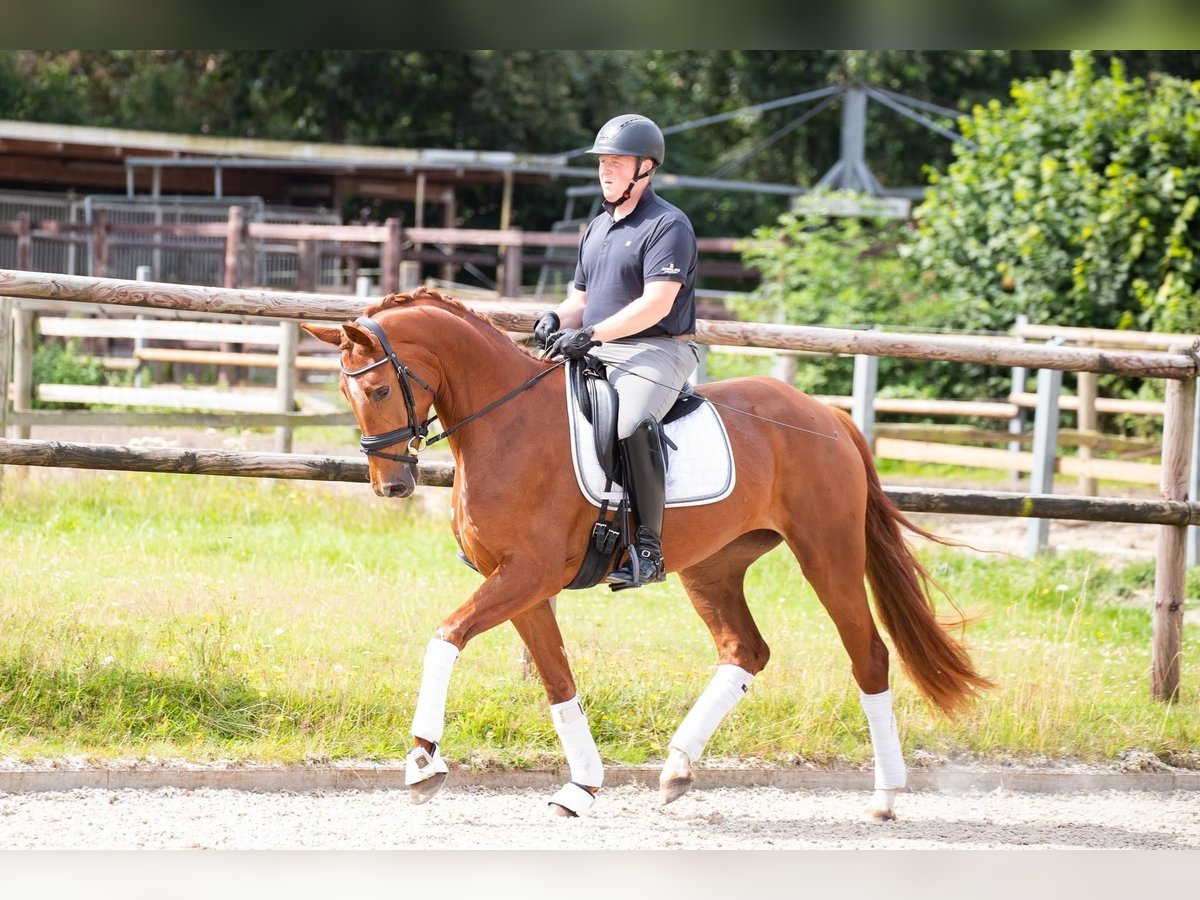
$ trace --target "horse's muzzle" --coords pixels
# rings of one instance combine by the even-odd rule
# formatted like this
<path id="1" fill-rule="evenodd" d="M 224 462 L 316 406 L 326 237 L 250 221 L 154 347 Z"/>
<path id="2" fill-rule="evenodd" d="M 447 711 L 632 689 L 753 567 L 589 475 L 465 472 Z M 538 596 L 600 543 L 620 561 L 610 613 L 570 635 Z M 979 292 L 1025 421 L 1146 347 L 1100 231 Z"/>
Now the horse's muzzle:
<path id="1" fill-rule="evenodd" d="M 395 481 L 383 482 L 377 492 L 382 497 L 394 499 L 404 499 L 409 497 L 415 492 L 415 485 L 411 477 L 409 478 L 402 478 Z"/>
<path id="2" fill-rule="evenodd" d="M 412 496 L 415 492 L 417 480 L 416 467 L 405 464 L 383 467 L 386 471 L 378 471 L 373 463 L 370 481 L 377 496 L 390 499 L 405 499 Z"/>

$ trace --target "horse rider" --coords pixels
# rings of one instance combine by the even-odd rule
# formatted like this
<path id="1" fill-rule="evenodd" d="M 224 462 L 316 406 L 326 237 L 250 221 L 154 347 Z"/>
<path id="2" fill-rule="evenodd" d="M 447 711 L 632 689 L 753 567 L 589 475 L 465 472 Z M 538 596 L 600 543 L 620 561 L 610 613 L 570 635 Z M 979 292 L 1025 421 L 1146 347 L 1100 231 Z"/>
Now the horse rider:
<path id="1" fill-rule="evenodd" d="M 665 161 L 665 140 L 659 127 L 644 115 L 628 114 L 613 118 L 599 130 L 589 152 L 599 157 L 598 172 L 604 210 L 589 224 L 580 245 L 574 281 L 565 300 L 541 317 L 534 330 L 545 356 L 579 359 L 590 353 L 606 364 L 608 377 L 619 395 L 617 434 L 625 464 L 626 482 L 637 527 L 629 558 L 606 578 L 614 590 L 665 580 L 666 571 L 661 550 L 665 494 L 665 466 L 659 424 L 698 365 L 699 353 L 694 341 L 696 324 L 695 291 L 697 256 L 694 229 L 686 214 L 657 195 L 651 183 L 654 170 Z"/>

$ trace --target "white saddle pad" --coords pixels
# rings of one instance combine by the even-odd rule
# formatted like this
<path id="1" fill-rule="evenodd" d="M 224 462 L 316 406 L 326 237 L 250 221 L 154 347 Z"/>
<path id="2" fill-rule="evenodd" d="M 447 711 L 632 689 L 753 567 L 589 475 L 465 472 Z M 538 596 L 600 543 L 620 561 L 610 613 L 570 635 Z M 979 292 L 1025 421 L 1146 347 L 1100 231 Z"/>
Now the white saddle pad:
<path id="1" fill-rule="evenodd" d="M 699 409 L 664 427 L 664 433 L 679 450 L 668 448 L 668 464 L 666 482 L 666 507 L 703 505 L 725 499 L 735 486 L 735 471 L 729 439 L 723 422 L 712 404 L 704 402 Z M 626 495 L 619 484 L 605 493 L 606 477 L 596 455 L 593 427 L 582 414 L 573 400 L 573 379 L 568 378 L 567 411 L 574 469 L 581 492 L 592 505 L 599 507 L 606 499 L 612 504 Z"/>

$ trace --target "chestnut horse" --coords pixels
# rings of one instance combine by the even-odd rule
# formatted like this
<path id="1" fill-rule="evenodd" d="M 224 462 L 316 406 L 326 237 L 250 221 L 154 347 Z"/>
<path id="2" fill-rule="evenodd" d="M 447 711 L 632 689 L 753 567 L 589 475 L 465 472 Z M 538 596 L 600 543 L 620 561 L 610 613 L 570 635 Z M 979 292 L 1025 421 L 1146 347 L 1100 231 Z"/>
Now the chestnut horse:
<path id="1" fill-rule="evenodd" d="M 545 687 L 572 777 L 549 803 L 562 816 L 589 811 L 603 779 L 603 767 L 580 702 L 551 600 L 574 579 L 582 563 L 597 512 L 582 496 L 571 464 L 563 368 L 538 358 L 472 310 L 423 288 L 412 295 L 388 295 L 352 324 L 303 326 L 308 333 L 341 349 L 341 387 L 359 423 L 372 486 L 379 497 L 408 498 L 417 486 L 417 460 L 434 407 L 455 460 L 451 526 L 465 557 L 485 578 L 480 587 L 440 623 L 427 647 L 405 773 L 414 803 L 436 795 L 449 770 L 439 751 L 451 670 L 459 653 L 472 638 L 504 622 L 513 622 Z M 662 802 L 672 802 L 694 782 L 692 767 L 719 723 L 768 663 L 769 648 L 753 620 L 742 585 L 752 562 L 784 540 L 838 629 L 860 692 L 875 755 L 875 787 L 869 815 L 878 820 L 894 819 L 893 804 L 906 776 L 889 690 L 889 654 L 872 618 L 864 579 L 870 584 L 878 613 L 912 681 L 932 705 L 953 716 L 991 683 L 975 671 L 966 652 L 934 616 L 926 573 L 902 537 L 903 529 L 940 541 L 907 520 L 884 493 L 863 437 L 846 415 L 773 378 L 750 377 L 705 384 L 697 390 L 721 412 L 736 462 L 736 484 L 730 496 L 711 504 L 666 509 L 662 546 L 669 571 L 677 572 L 698 614 L 711 632 L 718 656 L 717 672 L 673 737 L 660 779 Z"/>

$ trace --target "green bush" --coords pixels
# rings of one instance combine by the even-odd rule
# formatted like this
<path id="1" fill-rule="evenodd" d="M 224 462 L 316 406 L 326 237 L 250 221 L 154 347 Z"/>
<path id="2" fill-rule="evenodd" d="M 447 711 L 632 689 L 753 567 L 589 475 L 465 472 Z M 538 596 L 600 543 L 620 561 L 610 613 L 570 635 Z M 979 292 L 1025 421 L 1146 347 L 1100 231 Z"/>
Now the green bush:
<path id="1" fill-rule="evenodd" d="M 33 383 L 100 385 L 114 384 L 121 381 L 116 374 L 107 372 L 99 360 L 81 352 L 78 340 L 70 339 L 64 343 L 42 343 L 36 347 L 33 359 Z M 83 404 L 50 403 L 34 399 L 34 407 L 42 409 L 57 409 L 82 408 Z"/>
<path id="2" fill-rule="evenodd" d="M 935 176 L 925 203 L 918 210 L 919 236 L 910 250 L 935 289 L 952 301 L 957 326 L 975 329 L 1005 330 L 1022 312 L 1035 322 L 1171 332 L 1195 330 L 1200 319 L 1200 270 L 1195 259 L 1200 246 L 1200 84 L 1164 75 L 1127 79 L 1120 60 L 1113 60 L 1108 77 L 1097 77 L 1090 54 L 1075 53 L 1071 71 L 1013 84 L 1011 106 L 992 101 L 961 121 L 963 132 L 977 147 L 959 146 L 945 175 Z"/>
<path id="3" fill-rule="evenodd" d="M 742 249 L 744 260 L 762 271 L 762 286 L 746 301 L 729 303 L 741 317 L 757 321 L 847 327 L 871 326 L 991 333 L 1009 331 L 1020 313 L 1039 323 L 1194 333 L 1200 324 L 1200 84 L 1164 75 L 1129 80 L 1115 58 L 1108 77 L 1097 77 L 1091 55 L 1076 52 L 1071 70 L 1013 84 L 1011 105 L 993 101 L 962 120 L 962 130 L 975 146 L 959 145 L 945 174 L 933 173 L 925 201 L 915 212 L 916 227 L 867 215 L 844 217 L 789 212 L 774 227 L 758 229 Z M 1003 397 L 1011 386 L 1011 371 L 999 367 L 882 359 L 879 388 L 882 396 Z M 796 385 L 812 392 L 848 394 L 851 376 L 844 361 L 805 361 Z M 1103 379 L 1106 395 L 1161 398 L 1162 382 L 1155 379 Z"/>

